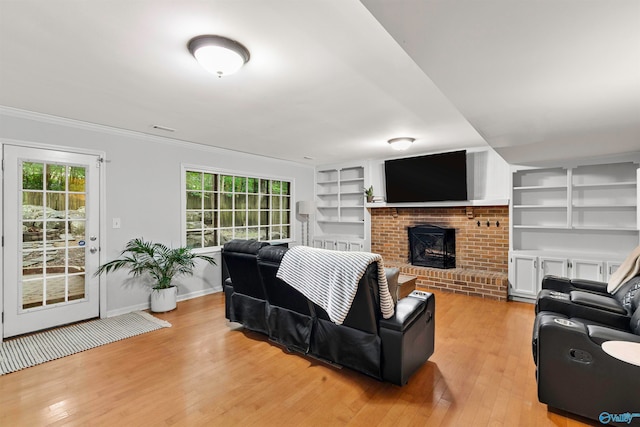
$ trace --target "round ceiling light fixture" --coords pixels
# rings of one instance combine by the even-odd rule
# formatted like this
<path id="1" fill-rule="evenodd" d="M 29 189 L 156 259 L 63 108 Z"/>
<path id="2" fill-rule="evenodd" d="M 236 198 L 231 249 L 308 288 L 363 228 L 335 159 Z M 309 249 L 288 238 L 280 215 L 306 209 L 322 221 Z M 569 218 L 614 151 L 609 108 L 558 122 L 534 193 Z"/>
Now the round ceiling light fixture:
<path id="1" fill-rule="evenodd" d="M 394 138 L 387 141 L 391 146 L 394 150 L 402 151 L 408 149 L 412 144 L 415 140 L 415 138 L 405 137 L 397 137 L 399 138 Z"/>
<path id="2" fill-rule="evenodd" d="M 187 46 L 189 51 L 203 68 L 209 72 L 220 77 L 232 74 L 238 71 L 250 58 L 250 54 L 247 48 L 238 42 L 228 38 L 216 35 L 202 35 L 194 38 L 189 41 Z"/>

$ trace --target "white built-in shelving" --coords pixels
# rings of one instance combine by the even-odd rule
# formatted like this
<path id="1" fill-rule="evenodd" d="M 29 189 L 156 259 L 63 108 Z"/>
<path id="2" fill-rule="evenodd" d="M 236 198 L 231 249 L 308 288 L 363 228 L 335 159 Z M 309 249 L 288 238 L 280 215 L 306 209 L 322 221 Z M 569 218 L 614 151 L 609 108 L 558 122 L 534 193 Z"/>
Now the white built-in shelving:
<path id="1" fill-rule="evenodd" d="M 640 242 L 638 206 L 639 193 L 638 186 L 638 162 L 625 162 L 552 168 L 533 168 L 515 169 L 512 176 L 510 264 L 509 270 L 512 296 L 534 299 L 539 289 L 539 284 L 544 274 L 563 274 L 567 276 L 596 280 L 606 280 L 619 264 Z"/>
<path id="2" fill-rule="evenodd" d="M 330 249 L 355 250 L 368 249 L 367 240 L 368 214 L 365 208 L 364 198 L 365 178 L 365 165 L 338 165 L 321 167 L 316 170 L 316 208 L 314 242 L 314 246 Z"/>

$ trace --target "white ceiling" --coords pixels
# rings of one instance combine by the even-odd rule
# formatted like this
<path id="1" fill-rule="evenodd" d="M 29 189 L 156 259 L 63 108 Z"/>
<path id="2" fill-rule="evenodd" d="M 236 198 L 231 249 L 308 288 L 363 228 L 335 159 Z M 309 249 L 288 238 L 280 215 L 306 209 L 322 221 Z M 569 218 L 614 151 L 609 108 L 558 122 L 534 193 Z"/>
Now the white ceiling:
<path id="1" fill-rule="evenodd" d="M 510 163 L 533 163 L 567 159 L 617 155 L 640 150 L 640 0 L 465 0 L 443 1 L 405 0 L 394 2 L 379 0 L 361 0 L 438 87 L 497 152 Z"/>
<path id="2" fill-rule="evenodd" d="M 640 150 L 640 3 L 636 0 L 473 1 L 295 0 L 137 0 L 84 1 L 0 0 L 0 105 L 310 164 L 317 164 L 356 159 L 378 159 L 398 156 L 385 141 L 403 135 L 418 139 L 406 155 L 486 146 L 487 142 L 512 163 L 617 154 Z M 206 73 L 186 51 L 187 40 L 199 34 L 218 34 L 237 39 L 251 51 L 251 60 L 238 74 L 220 79 Z M 177 129 L 172 133 L 152 129 L 153 124 Z"/>

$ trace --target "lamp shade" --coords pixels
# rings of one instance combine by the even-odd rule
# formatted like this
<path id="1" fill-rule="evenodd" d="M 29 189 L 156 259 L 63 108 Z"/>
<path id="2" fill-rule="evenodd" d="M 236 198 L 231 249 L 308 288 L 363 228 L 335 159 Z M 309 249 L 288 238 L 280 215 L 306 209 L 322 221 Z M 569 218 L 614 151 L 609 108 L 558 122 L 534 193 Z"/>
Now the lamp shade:
<path id="1" fill-rule="evenodd" d="M 312 201 L 299 201 L 297 204 L 297 208 L 299 216 L 300 215 L 310 215 L 313 211 L 315 207 L 315 203 Z"/>
<path id="2" fill-rule="evenodd" d="M 387 141 L 391 146 L 394 150 L 396 150 L 400 151 L 408 149 L 412 144 L 415 140 L 414 138 L 404 137 L 400 137 L 398 138 L 394 138 Z"/>
<path id="3" fill-rule="evenodd" d="M 191 39 L 188 44 L 188 49 L 202 67 L 209 72 L 220 77 L 229 75 L 238 71 L 250 58 L 250 53 L 243 45 L 235 41 L 221 36 L 213 35 L 203 35 Z"/>

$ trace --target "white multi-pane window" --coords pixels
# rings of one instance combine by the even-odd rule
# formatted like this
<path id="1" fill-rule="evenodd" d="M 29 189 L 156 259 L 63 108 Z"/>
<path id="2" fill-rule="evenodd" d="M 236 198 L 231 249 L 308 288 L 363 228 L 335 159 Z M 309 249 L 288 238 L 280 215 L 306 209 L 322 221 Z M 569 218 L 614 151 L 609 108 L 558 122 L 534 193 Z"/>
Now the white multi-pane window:
<path id="1" fill-rule="evenodd" d="M 262 241 L 283 241 L 291 238 L 291 180 L 273 179 L 190 169 L 185 169 L 186 212 L 185 219 L 185 237 L 186 245 L 193 248 L 207 248 L 220 246 L 233 239 L 254 239 Z"/>

